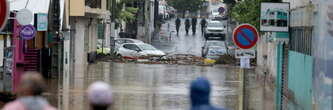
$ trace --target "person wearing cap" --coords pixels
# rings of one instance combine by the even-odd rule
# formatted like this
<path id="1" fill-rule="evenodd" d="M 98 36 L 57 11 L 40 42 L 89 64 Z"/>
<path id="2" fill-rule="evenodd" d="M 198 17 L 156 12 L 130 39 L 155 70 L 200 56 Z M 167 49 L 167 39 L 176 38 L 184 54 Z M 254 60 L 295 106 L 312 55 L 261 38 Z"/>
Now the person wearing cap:
<path id="1" fill-rule="evenodd" d="M 36 72 L 25 72 L 22 76 L 19 84 L 20 84 L 17 91 L 18 98 L 14 101 L 7 104 L 6 104 L 2 110 L 56 110 L 56 108 L 52 107 L 45 98 L 40 95 L 44 92 L 44 91 L 46 87 L 45 82 L 43 78 L 40 73 Z"/>
<path id="2" fill-rule="evenodd" d="M 87 91 L 88 98 L 91 109 L 92 110 L 107 110 L 112 103 L 112 90 L 110 85 L 104 82 L 99 81 L 90 85 Z"/>
<path id="3" fill-rule="evenodd" d="M 190 87 L 190 93 L 191 105 L 191 109 L 189 110 L 225 110 L 227 109 L 219 108 L 215 107 L 211 105 L 210 100 L 210 95 L 211 87 L 210 83 L 207 78 L 202 77 L 200 77 L 195 80 L 192 81 Z"/>

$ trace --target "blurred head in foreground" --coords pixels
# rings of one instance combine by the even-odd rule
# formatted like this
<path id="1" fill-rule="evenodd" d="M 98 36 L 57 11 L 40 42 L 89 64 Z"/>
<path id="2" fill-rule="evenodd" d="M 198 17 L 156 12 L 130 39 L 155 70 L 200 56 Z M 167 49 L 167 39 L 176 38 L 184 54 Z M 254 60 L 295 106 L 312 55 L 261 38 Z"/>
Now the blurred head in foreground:
<path id="1" fill-rule="evenodd" d="M 112 89 L 110 85 L 104 82 L 99 82 L 101 81 L 97 82 L 96 82 L 90 85 L 87 91 L 87 94 L 90 105 L 92 109 L 93 110 L 107 110 L 108 108 L 112 103 Z"/>
<path id="2" fill-rule="evenodd" d="M 20 84 L 17 91 L 19 96 L 38 96 L 42 94 L 45 90 L 46 87 L 45 82 L 43 78 L 40 73 L 36 72 L 25 72 L 22 76 L 20 82 Z"/>
<path id="3" fill-rule="evenodd" d="M 191 106 L 191 110 L 226 110 L 224 109 L 215 107 L 211 105 L 210 100 L 211 85 L 208 79 L 203 77 L 199 77 L 191 82 L 190 89 Z"/>

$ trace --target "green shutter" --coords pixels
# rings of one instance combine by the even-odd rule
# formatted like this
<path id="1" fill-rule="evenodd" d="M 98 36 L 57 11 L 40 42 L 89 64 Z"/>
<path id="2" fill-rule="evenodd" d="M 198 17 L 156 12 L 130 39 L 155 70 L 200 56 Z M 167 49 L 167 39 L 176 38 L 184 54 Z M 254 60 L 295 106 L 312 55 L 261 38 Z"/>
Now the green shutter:
<path id="1" fill-rule="evenodd" d="M 103 28 L 105 28 L 103 24 L 98 24 L 98 39 L 104 39 L 104 33 L 105 29 Z"/>

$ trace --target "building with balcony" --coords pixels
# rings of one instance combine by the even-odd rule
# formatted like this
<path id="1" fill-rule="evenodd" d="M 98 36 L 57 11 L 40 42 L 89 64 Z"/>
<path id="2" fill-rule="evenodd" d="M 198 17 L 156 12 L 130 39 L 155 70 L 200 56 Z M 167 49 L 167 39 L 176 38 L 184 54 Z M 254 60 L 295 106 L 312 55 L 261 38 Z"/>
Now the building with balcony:
<path id="1" fill-rule="evenodd" d="M 94 62 L 96 58 L 97 42 L 99 34 L 97 33 L 102 32 L 102 37 L 106 39 L 106 43 L 110 41 L 110 27 L 111 17 L 110 19 L 111 14 L 106 5 L 112 0 L 65 0 L 64 23 L 63 27 L 64 43 L 63 63 L 64 71 L 69 73 L 84 72 L 84 68 L 90 63 Z"/>

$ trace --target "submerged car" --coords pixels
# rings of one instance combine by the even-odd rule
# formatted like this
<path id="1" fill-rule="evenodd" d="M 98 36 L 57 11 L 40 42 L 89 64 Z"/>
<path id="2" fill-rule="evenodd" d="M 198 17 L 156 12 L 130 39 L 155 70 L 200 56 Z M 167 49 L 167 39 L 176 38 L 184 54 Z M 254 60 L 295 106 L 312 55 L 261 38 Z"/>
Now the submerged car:
<path id="1" fill-rule="evenodd" d="M 142 43 L 125 43 L 123 44 L 122 44 L 116 52 L 117 55 L 123 57 L 136 57 L 153 56 L 159 56 L 161 57 L 167 55 L 162 51 L 157 49 L 151 45 L 150 44 Z"/>
<path id="2" fill-rule="evenodd" d="M 225 40 L 226 35 L 226 31 L 225 27 L 227 27 L 220 21 L 209 21 L 206 28 L 205 33 L 204 31 L 204 36 L 206 39 L 207 40 L 215 38 L 216 39 Z"/>
<path id="3" fill-rule="evenodd" d="M 226 44 L 224 41 L 214 40 L 207 40 L 202 48 L 202 57 L 213 59 L 217 59 L 222 55 L 228 54 L 227 53 L 227 49 Z"/>
<path id="4" fill-rule="evenodd" d="M 127 38 L 117 38 L 119 39 L 115 39 L 115 52 L 119 50 L 118 49 L 122 44 L 129 43 L 145 43 L 143 41 L 135 39 Z"/>
<path id="5" fill-rule="evenodd" d="M 206 54 L 205 58 L 214 59 L 218 59 L 223 55 L 227 54 L 227 52 L 226 48 L 221 47 L 217 46 L 211 46 L 213 47 L 209 47 L 208 50 L 207 54 Z"/>

